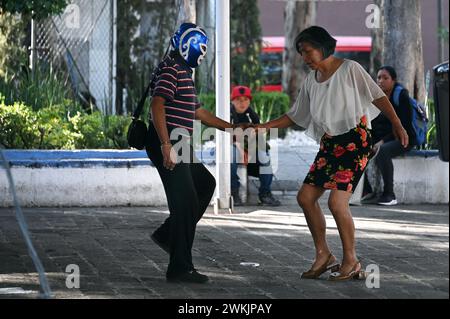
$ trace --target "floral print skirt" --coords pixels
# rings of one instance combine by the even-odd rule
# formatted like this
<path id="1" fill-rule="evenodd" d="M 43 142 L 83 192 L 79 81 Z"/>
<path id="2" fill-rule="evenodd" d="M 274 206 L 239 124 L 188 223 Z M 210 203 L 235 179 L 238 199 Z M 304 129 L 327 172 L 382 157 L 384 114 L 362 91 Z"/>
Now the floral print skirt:
<path id="1" fill-rule="evenodd" d="M 320 149 L 304 181 L 305 184 L 317 186 L 327 189 L 341 190 L 353 193 L 363 173 L 372 154 L 372 138 L 370 132 L 367 127 L 367 121 L 364 115 L 360 122 L 355 128 L 344 134 L 335 136 L 331 136 L 326 134 L 321 138 L 320 145 Z"/>

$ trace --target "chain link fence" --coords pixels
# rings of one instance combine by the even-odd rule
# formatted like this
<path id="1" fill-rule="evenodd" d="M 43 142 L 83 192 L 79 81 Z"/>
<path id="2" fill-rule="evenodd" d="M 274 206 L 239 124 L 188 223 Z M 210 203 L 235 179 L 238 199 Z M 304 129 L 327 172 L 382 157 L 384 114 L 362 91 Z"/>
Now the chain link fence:
<path id="1" fill-rule="evenodd" d="M 115 27 L 114 23 L 116 8 L 116 0 L 73 0 L 61 15 L 51 17 L 43 21 L 36 23 L 35 32 L 35 43 L 31 45 L 38 64 L 44 63 L 51 66 L 69 78 L 74 94 L 80 99 L 83 104 L 93 104 L 105 114 L 115 114 Z"/>

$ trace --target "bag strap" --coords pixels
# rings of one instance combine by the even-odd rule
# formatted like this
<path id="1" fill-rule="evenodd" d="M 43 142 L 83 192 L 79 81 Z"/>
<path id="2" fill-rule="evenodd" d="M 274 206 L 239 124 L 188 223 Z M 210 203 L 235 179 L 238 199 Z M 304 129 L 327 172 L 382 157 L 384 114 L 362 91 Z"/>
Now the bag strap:
<path id="1" fill-rule="evenodd" d="M 138 105 L 133 114 L 132 119 L 135 120 L 139 118 L 146 100 L 147 96 L 148 96 L 152 81 L 154 80 L 152 79 L 149 83 L 145 91 L 140 100 Z"/>
<path id="2" fill-rule="evenodd" d="M 145 101 L 149 93 L 153 80 L 157 73 L 157 69 L 152 72 L 151 80 L 150 80 L 148 85 L 137 106 L 132 116 L 133 121 L 134 120 L 136 120 L 139 118 L 145 103 Z M 170 48 L 170 43 L 167 47 L 163 57 L 163 59 L 168 55 Z"/>
<path id="3" fill-rule="evenodd" d="M 396 85 L 395 89 L 394 90 L 393 97 L 393 101 L 396 106 L 399 106 L 400 100 L 399 102 L 400 96 L 400 94 L 403 89 L 404 88 L 400 85 Z"/>

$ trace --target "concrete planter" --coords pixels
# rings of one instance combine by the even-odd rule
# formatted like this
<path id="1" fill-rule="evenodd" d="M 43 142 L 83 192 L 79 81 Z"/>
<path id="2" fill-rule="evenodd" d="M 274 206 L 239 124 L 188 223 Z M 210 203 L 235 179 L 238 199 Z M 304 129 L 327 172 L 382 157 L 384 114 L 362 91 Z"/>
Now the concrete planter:
<path id="1" fill-rule="evenodd" d="M 3 152 L 10 163 L 18 197 L 24 207 L 47 207 L 128 206 L 166 206 L 166 197 L 158 172 L 146 155 L 145 151 L 119 150 L 38 151 L 7 150 Z M 411 152 L 407 156 L 394 159 L 394 186 L 398 201 L 405 204 L 429 203 L 434 204 L 449 204 L 449 163 L 440 161 L 436 152 Z M 272 188 L 276 195 L 285 197 L 284 203 L 295 204 L 295 196 L 309 168 L 309 163 L 314 157 L 314 152 L 300 149 L 308 159 L 294 167 L 300 161 L 292 154 L 293 150 L 280 150 L 278 157 L 279 162 Z M 259 180 L 247 179 L 245 166 L 240 166 L 239 171 L 241 178 L 241 197 L 251 204 L 256 204 Z M 0 207 L 11 207 L 13 203 L 6 174 L 0 169 Z M 213 152 L 202 152 L 197 154 L 213 175 L 215 175 L 215 160 Z"/>
<path id="2" fill-rule="evenodd" d="M 80 151 L 36 151 L 8 150 L 4 152 L 11 166 L 13 177 L 20 203 L 25 207 L 86 206 L 162 206 L 166 205 L 166 196 L 157 170 L 143 151 L 84 150 Z M 12 207 L 13 203 L 6 174 L 0 172 L 0 207 Z"/>

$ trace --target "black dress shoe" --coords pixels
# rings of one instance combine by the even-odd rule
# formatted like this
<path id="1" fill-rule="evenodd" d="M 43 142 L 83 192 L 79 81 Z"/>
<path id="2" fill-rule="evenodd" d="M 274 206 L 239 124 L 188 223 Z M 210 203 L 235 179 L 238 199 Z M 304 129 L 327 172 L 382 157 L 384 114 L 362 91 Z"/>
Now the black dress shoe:
<path id="1" fill-rule="evenodd" d="M 282 205 L 281 204 L 281 202 L 277 199 L 275 198 L 271 192 L 267 192 L 269 193 L 260 194 L 259 197 L 259 204 L 262 205 L 273 206 L 273 207 Z"/>
<path id="2" fill-rule="evenodd" d="M 158 236 L 153 233 L 150 237 L 157 245 L 167 253 L 170 254 L 170 249 L 169 244 L 162 241 L 158 238 Z"/>
<path id="3" fill-rule="evenodd" d="M 201 284 L 204 283 L 208 282 L 209 279 L 208 276 L 200 274 L 196 270 L 192 270 L 192 271 L 187 272 L 179 275 L 167 277 L 167 282 L 176 283 L 180 282 L 197 283 Z"/>

